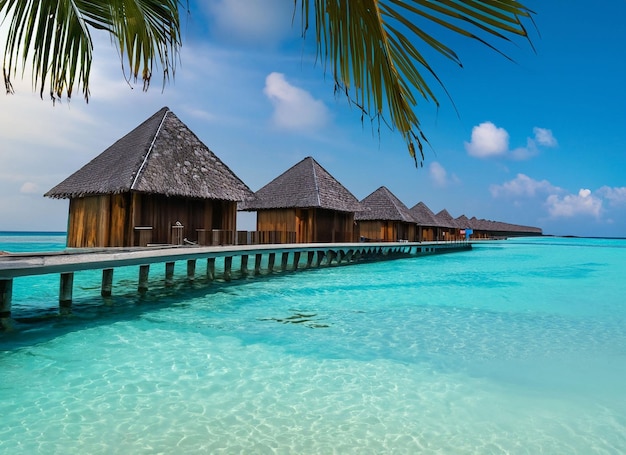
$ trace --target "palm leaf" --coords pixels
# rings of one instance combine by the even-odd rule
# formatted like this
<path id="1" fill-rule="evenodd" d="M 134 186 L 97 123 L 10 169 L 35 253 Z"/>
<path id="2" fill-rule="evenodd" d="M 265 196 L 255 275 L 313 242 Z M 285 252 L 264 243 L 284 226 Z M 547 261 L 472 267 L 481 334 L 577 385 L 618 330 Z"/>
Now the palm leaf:
<path id="1" fill-rule="evenodd" d="M 505 41 L 515 36 L 529 39 L 523 21 L 532 21 L 533 12 L 516 0 L 308 0 L 300 0 L 303 23 L 303 36 L 309 29 L 309 15 L 312 7 L 318 56 L 326 66 L 330 62 L 336 90 L 344 92 L 350 101 L 359 107 L 363 115 L 387 122 L 402 135 L 416 164 L 424 165 L 423 143 L 427 142 L 416 113 L 419 99 L 440 104 L 427 81 L 426 74 L 446 90 L 442 82 L 418 48 L 430 48 L 461 66 L 461 60 L 453 50 L 429 33 L 433 24 L 441 28 L 480 42 L 500 53 L 491 39 Z"/>
<path id="2" fill-rule="evenodd" d="M 155 60 L 159 63 L 163 71 L 164 84 L 174 70 L 180 44 L 179 0 L 0 0 L 0 18 L 10 18 L 3 63 L 3 74 L 7 93 L 13 92 L 12 81 L 21 65 L 22 75 L 30 58 L 33 71 L 33 85 L 43 98 L 46 88 L 54 101 L 65 96 L 71 98 L 75 85 L 81 85 L 84 98 L 89 99 L 89 76 L 92 63 L 93 44 L 90 29 L 108 32 L 118 48 L 123 62 L 128 62 L 128 78 L 137 79 L 140 73 L 146 90 L 152 77 Z"/>

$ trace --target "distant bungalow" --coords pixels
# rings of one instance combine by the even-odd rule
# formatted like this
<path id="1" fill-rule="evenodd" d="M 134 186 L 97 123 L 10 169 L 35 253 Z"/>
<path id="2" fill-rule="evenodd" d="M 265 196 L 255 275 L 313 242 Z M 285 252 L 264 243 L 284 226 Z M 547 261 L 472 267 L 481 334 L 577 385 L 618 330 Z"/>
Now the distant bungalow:
<path id="1" fill-rule="evenodd" d="M 307 157 L 257 191 L 253 197 L 240 205 L 240 211 L 257 211 L 257 229 L 260 243 L 352 242 L 354 235 L 354 214 L 360 210 L 360 205 L 356 197 L 341 184 L 311 157 Z"/>
<path id="2" fill-rule="evenodd" d="M 251 196 L 252 192 L 172 111 L 164 107 L 65 180 L 47 192 L 46 197 L 70 199 L 67 241 L 67 247 L 121 247 L 152 243 L 181 243 L 183 239 L 197 240 L 201 232 L 215 230 L 236 231 L 237 203 Z"/>
<path id="3" fill-rule="evenodd" d="M 435 217 L 435 215 L 425 203 L 421 202 L 412 207 L 410 211 L 417 224 L 417 235 L 416 240 L 421 242 L 424 241 L 433 241 L 438 240 L 440 236 L 439 231 L 443 226 L 443 223 Z"/>
<path id="4" fill-rule="evenodd" d="M 446 209 L 443 209 L 434 216 L 440 223 L 440 231 L 441 237 L 437 240 L 455 240 L 459 238 L 459 227 L 455 220 L 449 213 Z"/>
<path id="5" fill-rule="evenodd" d="M 416 238 L 416 221 L 409 209 L 388 189 L 384 185 L 366 197 L 361 202 L 362 210 L 354 215 L 358 230 L 358 235 L 361 240 L 382 241 L 414 241 Z"/>

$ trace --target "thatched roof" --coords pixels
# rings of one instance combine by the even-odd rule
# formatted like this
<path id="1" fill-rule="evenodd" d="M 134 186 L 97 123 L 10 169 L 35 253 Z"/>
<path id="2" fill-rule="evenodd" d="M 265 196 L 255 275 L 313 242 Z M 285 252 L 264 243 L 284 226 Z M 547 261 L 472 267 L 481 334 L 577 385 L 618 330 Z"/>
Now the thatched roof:
<path id="1" fill-rule="evenodd" d="M 381 221 L 396 221 L 410 223 L 416 222 L 408 208 L 389 190 L 386 187 L 382 186 L 361 201 L 362 211 L 355 214 L 355 220 L 362 221 L 374 220 Z"/>
<path id="2" fill-rule="evenodd" d="M 466 228 L 472 229 L 472 226 L 470 221 L 467 216 L 463 215 L 461 215 L 455 219 L 456 226 L 462 229 L 468 229 Z"/>
<path id="3" fill-rule="evenodd" d="M 441 226 L 441 222 L 435 218 L 434 213 L 427 207 L 425 203 L 421 202 L 412 207 L 410 211 L 413 217 L 416 221 L 417 225 L 422 226 L 437 227 Z"/>
<path id="4" fill-rule="evenodd" d="M 438 213 L 434 216 L 440 221 L 442 227 L 454 228 L 458 227 L 456 222 L 446 209 L 443 209 Z"/>
<path id="5" fill-rule="evenodd" d="M 317 208 L 333 210 L 343 212 L 356 212 L 360 210 L 360 205 L 355 196 L 342 185 L 311 157 L 307 157 L 289 169 L 256 192 L 253 198 L 242 203 L 238 209 L 242 210 L 251 211 L 287 208 Z"/>
<path id="6" fill-rule="evenodd" d="M 133 191 L 170 196 L 235 201 L 243 200 L 252 194 L 251 190 L 171 111 L 164 107 L 65 180 L 47 192 L 44 196 L 56 198 L 74 198 L 94 195 L 123 193 Z"/>

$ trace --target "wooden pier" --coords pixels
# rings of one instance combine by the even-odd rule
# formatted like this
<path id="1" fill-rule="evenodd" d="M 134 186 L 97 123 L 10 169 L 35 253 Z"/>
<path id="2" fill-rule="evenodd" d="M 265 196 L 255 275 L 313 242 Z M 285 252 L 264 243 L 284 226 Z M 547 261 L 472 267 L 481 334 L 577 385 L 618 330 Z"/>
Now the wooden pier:
<path id="1" fill-rule="evenodd" d="M 138 293 L 146 293 L 149 288 L 149 273 L 151 264 L 165 264 L 165 285 L 172 284 L 175 261 L 187 261 L 187 279 L 194 280 L 197 260 L 207 260 L 206 274 L 209 280 L 221 279 L 230 282 L 235 271 L 238 275 L 260 275 L 279 271 L 296 270 L 352 264 L 368 261 L 386 260 L 467 250 L 472 248 L 469 242 L 430 242 L 424 243 L 402 242 L 382 242 L 378 243 L 333 243 L 212 246 L 175 246 L 136 248 L 71 249 L 59 252 L 10 254 L 0 256 L 0 329 L 11 328 L 11 307 L 14 278 L 35 275 L 60 274 L 59 309 L 61 314 L 71 313 L 74 273 L 86 270 L 102 270 L 101 296 L 106 297 L 112 295 L 113 272 L 116 267 L 139 266 Z M 216 271 L 215 258 L 224 258 L 223 270 Z M 233 271 L 233 257 L 239 257 L 240 270 Z"/>

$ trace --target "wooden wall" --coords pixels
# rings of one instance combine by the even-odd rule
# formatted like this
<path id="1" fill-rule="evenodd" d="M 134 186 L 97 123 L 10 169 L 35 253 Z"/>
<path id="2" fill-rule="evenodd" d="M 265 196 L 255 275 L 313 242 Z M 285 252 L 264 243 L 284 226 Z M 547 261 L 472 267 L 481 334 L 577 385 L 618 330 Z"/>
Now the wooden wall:
<path id="1" fill-rule="evenodd" d="M 67 247 L 95 247 L 128 246 L 129 237 L 126 227 L 130 207 L 129 200 L 129 195 L 120 194 L 116 195 L 102 195 L 71 199 L 69 207 Z"/>
<path id="2" fill-rule="evenodd" d="M 310 242 L 349 242 L 353 241 L 354 233 L 354 214 L 350 212 L 341 212 L 324 209 L 314 209 L 314 227 Z"/>
<path id="3" fill-rule="evenodd" d="M 364 220 L 358 222 L 358 236 L 373 241 L 378 241 L 395 242 L 401 240 L 413 241 L 417 240 L 418 232 L 414 223 L 410 223 L 378 220 Z"/>
<path id="4" fill-rule="evenodd" d="M 258 210 L 257 215 L 257 231 L 296 232 L 296 243 L 335 242 L 353 242 L 354 214 L 322 209 L 298 209 L 292 208 L 287 209 Z"/>
<path id="5" fill-rule="evenodd" d="M 257 231 L 271 231 L 292 232 L 296 232 L 296 220 L 295 209 L 272 209 L 270 210 L 261 210 L 257 212 Z"/>
<path id="6" fill-rule="evenodd" d="M 191 241 L 197 241 L 197 229 L 218 229 L 236 231 L 236 202 L 228 201 L 193 199 L 136 193 L 126 193 L 114 195 L 102 195 L 71 199 L 69 209 L 67 247 L 118 247 L 138 245 L 138 234 L 134 228 L 139 226 L 152 228 L 151 243 L 160 243 L 167 244 L 172 242 L 172 227 L 178 221 L 183 225 L 182 236 Z"/>

